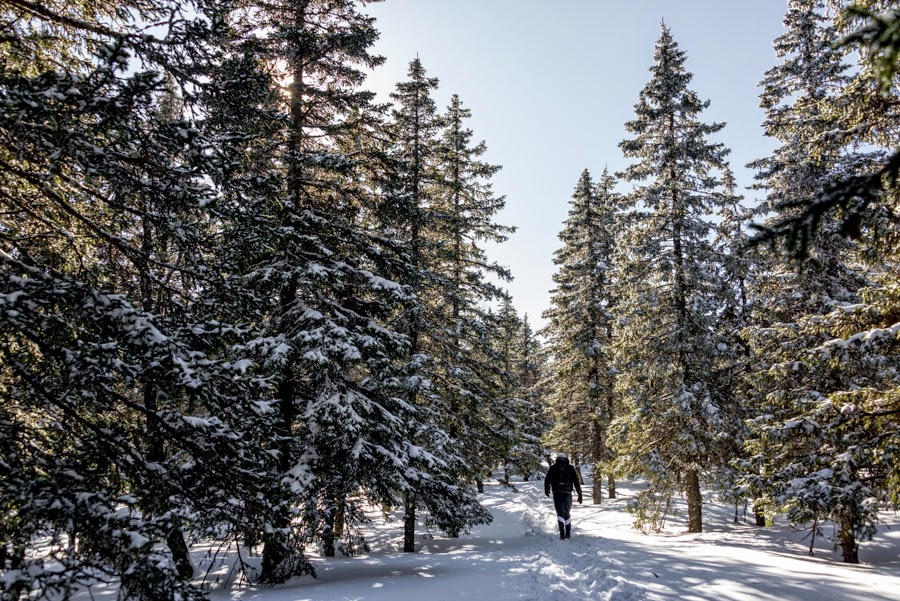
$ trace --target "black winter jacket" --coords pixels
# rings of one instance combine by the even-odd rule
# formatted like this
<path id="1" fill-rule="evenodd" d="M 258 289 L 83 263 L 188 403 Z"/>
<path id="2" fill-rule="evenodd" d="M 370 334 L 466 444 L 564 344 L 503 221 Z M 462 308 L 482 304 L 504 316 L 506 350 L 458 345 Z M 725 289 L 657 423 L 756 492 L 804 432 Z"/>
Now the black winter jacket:
<path id="1" fill-rule="evenodd" d="M 583 496 L 578 476 L 574 467 L 569 462 L 567 458 L 562 458 L 558 457 L 553 465 L 549 468 L 544 482 L 545 494 L 549 493 L 552 487 L 553 493 L 564 493 L 571 494 L 573 485 L 579 497 Z M 567 487 L 560 482 L 563 471 L 567 472 L 569 484 Z"/>

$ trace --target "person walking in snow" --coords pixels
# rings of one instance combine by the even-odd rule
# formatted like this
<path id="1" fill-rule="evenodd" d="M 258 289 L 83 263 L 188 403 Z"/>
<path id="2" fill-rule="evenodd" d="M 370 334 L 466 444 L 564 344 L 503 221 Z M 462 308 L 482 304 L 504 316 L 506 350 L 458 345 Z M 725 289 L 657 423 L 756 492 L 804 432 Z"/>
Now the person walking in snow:
<path id="1" fill-rule="evenodd" d="M 565 454 L 558 452 L 554 464 L 549 467 L 544 483 L 545 495 L 549 497 L 552 489 L 554 505 L 556 510 L 560 535 L 560 539 L 569 539 L 571 534 L 571 526 L 570 513 L 573 501 L 573 486 L 578 495 L 577 500 L 580 505 L 583 500 L 579 479 L 575 469 L 569 462 Z"/>

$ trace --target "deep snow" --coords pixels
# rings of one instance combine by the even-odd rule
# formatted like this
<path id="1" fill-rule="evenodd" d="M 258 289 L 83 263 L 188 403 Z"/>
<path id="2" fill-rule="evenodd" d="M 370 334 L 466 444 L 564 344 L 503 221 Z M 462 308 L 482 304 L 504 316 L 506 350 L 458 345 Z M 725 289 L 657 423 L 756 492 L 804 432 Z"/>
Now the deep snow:
<path id="1" fill-rule="evenodd" d="M 861 546 L 861 566 L 844 565 L 825 537 L 820 538 L 815 557 L 808 557 L 804 533 L 793 533 L 783 526 L 761 529 L 747 523 L 733 524 L 734 508 L 711 503 L 705 507 L 703 534 L 686 534 L 682 515 L 674 515 L 663 534 L 645 535 L 631 528 L 632 517 L 624 510 L 626 499 L 636 488 L 620 485 L 621 498 L 597 506 L 587 504 L 573 507 L 573 539 L 558 541 L 552 503 L 542 495 L 542 483 L 516 483 L 517 493 L 494 482 L 488 484 L 482 500 L 494 515 L 494 522 L 457 539 L 420 538 L 418 554 L 405 554 L 398 551 L 402 535 L 402 522 L 379 520 L 370 527 L 372 553 L 354 558 L 314 558 L 319 578 L 303 577 L 278 587 L 225 587 L 221 581 L 213 585 L 213 601 L 378 601 L 481 599 L 492 601 L 520 599 L 549 600 L 593 599 L 607 601 L 653 600 L 720 601 L 779 600 L 813 601 L 836 600 L 863 601 L 900 600 L 900 517 L 888 512 L 875 540 Z M 228 566 L 213 566 L 223 576 Z M 589 485 L 583 498 L 591 499 Z"/>

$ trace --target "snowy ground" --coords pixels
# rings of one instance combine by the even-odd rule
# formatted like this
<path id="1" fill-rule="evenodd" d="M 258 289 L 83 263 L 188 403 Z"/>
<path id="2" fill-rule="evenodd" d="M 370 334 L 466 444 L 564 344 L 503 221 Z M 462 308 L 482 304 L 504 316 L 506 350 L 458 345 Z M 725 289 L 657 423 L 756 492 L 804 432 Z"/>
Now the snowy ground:
<path id="1" fill-rule="evenodd" d="M 662 535 L 645 535 L 631 529 L 631 516 L 624 511 L 625 500 L 635 489 L 621 488 L 622 498 L 599 505 L 574 505 L 572 540 L 558 541 L 552 503 L 542 495 L 542 483 L 517 483 L 518 493 L 495 484 L 487 484 L 483 502 L 494 513 L 494 522 L 458 539 L 421 539 L 418 554 L 399 553 L 401 522 L 379 523 L 372 526 L 372 553 L 357 558 L 317 558 L 318 580 L 307 576 L 275 588 L 235 587 L 212 590 L 213 601 L 434 601 L 463 599 L 512 600 L 628 600 L 745 601 L 756 600 L 863 601 L 900 600 L 900 516 L 888 513 L 876 540 L 862 544 L 860 566 L 841 565 L 840 556 L 823 537 L 814 557 L 807 557 L 807 541 L 783 528 L 760 529 L 745 523 L 733 524 L 733 508 L 711 505 L 705 508 L 703 534 L 684 534 L 684 520 L 676 514 Z M 585 490 L 585 500 L 591 499 L 589 485 Z"/>

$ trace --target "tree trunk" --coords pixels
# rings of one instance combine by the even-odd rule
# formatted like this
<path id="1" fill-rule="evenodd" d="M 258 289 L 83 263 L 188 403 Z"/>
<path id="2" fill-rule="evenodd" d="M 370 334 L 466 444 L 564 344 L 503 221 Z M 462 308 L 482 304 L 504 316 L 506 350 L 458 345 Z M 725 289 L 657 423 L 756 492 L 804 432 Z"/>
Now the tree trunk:
<path id="1" fill-rule="evenodd" d="M 2 521 L 0 521 L 0 571 L 5 571 L 7 568 L 7 563 L 11 558 L 10 549 L 9 545 L 12 544 L 12 533 Z"/>
<path id="2" fill-rule="evenodd" d="M 141 249 L 145 256 L 139 263 L 139 279 L 142 309 L 150 313 L 165 311 L 157 307 L 159 292 L 150 267 L 146 258 L 165 251 L 165 243 L 154 236 L 153 226 L 145 220 L 142 226 Z M 155 385 L 151 383 L 154 375 L 150 374 L 148 380 L 142 383 L 142 400 L 147 412 L 145 423 L 144 434 L 147 447 L 147 458 L 150 462 L 161 464 L 166 460 L 165 436 L 158 423 L 159 395 Z M 193 577 L 194 568 L 180 524 L 173 522 L 172 527 L 165 536 L 165 542 L 168 547 L 180 578 L 187 580 Z M 158 488 L 154 487 L 155 494 L 149 495 L 145 509 L 149 515 L 161 515 L 169 512 L 170 506 L 164 484 Z M 74 552 L 74 537 L 71 543 Z"/>
<path id="3" fill-rule="evenodd" d="M 25 564 L 25 545 L 17 543 L 13 547 L 10 562 L 10 566 L 12 570 L 18 570 L 23 568 Z"/>
<path id="4" fill-rule="evenodd" d="M 336 503 L 335 499 L 326 493 L 322 501 L 325 507 L 324 516 L 324 526 L 322 536 L 322 552 L 325 557 L 335 557 L 335 531 Z"/>
<path id="5" fill-rule="evenodd" d="M 168 534 L 166 538 L 166 542 L 172 554 L 179 575 L 182 579 L 187 580 L 191 579 L 194 574 L 194 567 L 190 557 L 189 549 L 187 545 L 181 528 L 175 527 Z"/>
<path id="6" fill-rule="evenodd" d="M 595 463 L 593 467 L 592 490 L 592 500 L 593 504 L 602 504 L 603 497 L 602 488 L 602 475 L 599 463 Z"/>
<path id="7" fill-rule="evenodd" d="M 766 518 L 764 513 L 761 508 L 755 502 L 753 509 L 755 517 L 755 525 L 759 527 L 766 527 Z"/>
<path id="8" fill-rule="evenodd" d="M 11 570 L 19 570 L 24 568 L 25 564 L 25 545 L 14 544 L 9 558 Z M 8 589 L 7 593 L 10 601 L 19 601 L 22 597 L 24 586 L 22 583 L 18 583 Z M 6 601 L 6 597 L 2 600 Z M 28 596 L 26 592 L 25 596 Z"/>
<path id="9" fill-rule="evenodd" d="M 274 432 L 278 438 L 279 468 L 282 473 L 288 472 L 292 466 L 292 436 L 295 417 L 294 399 L 296 375 L 290 363 L 281 370 L 277 393 L 279 416 Z M 291 517 L 283 508 L 279 515 L 273 516 L 275 531 L 265 535 L 260 580 L 269 584 L 283 583 L 287 577 L 282 568 L 290 554 L 289 541 L 285 533 L 291 526 Z M 305 86 L 302 52 L 298 52 L 291 69 L 294 78 L 290 106 L 292 120 L 290 136 L 290 151 L 299 156 L 303 156 L 305 139 L 302 125 L 305 120 L 304 90 Z M 303 210 L 304 200 L 303 168 L 299 160 L 292 160 L 288 170 L 288 185 L 292 210 L 298 213 Z M 279 321 L 286 321 L 297 299 L 298 289 L 297 276 L 292 276 L 279 292 Z M 302 31 L 305 15 L 299 9 L 295 15 L 297 29 Z M 282 216 L 285 226 L 291 226 L 291 211 L 286 209 Z M 285 334 L 287 323 L 277 324 L 279 334 Z"/>
<path id="10" fill-rule="evenodd" d="M 843 563 L 859 564 L 858 548 L 858 544 L 855 538 L 854 529 L 854 519 L 847 513 L 843 513 L 840 518 L 840 526 L 839 537 L 842 550 Z"/>
<path id="11" fill-rule="evenodd" d="M 584 478 L 581 469 L 580 459 L 577 455 L 573 454 L 574 458 L 574 465 L 575 469 L 580 485 L 584 487 L 585 483 Z"/>
<path id="12" fill-rule="evenodd" d="M 269 584 L 277 584 L 285 581 L 285 576 L 281 572 L 281 567 L 289 557 L 289 546 L 285 530 L 290 527 L 290 516 L 283 511 L 278 515 L 274 517 L 275 531 L 264 536 L 264 541 L 260 578 L 262 582 Z M 294 394 L 293 375 L 290 367 L 285 367 L 278 387 L 277 396 L 279 403 L 279 417 L 276 434 L 279 438 L 278 446 L 279 450 L 279 469 L 283 474 L 291 469 L 291 446 L 290 435 L 293 427 L 294 411 L 293 398 Z M 282 302 L 286 301 L 283 296 Z"/>
<path id="13" fill-rule="evenodd" d="M 685 487 L 687 495 L 688 509 L 688 533 L 697 533 L 702 532 L 702 497 L 699 482 L 699 475 L 696 469 L 690 469 L 685 472 Z"/>
<path id="14" fill-rule="evenodd" d="M 78 547 L 79 534 L 76 527 L 73 527 L 68 536 L 67 555 L 71 558 L 77 557 Z M 3 562 L 0 560 L 0 569 L 2 569 Z"/>
<path id="15" fill-rule="evenodd" d="M 405 500 L 404 531 L 404 541 L 403 552 L 415 552 L 415 537 L 416 515 L 415 498 L 412 493 L 407 493 Z"/>
<path id="16" fill-rule="evenodd" d="M 343 537 L 346 521 L 345 506 L 343 502 L 337 502 L 334 524 L 334 532 L 336 537 Z"/>
<path id="17" fill-rule="evenodd" d="M 148 412 L 145 427 L 145 433 L 148 445 L 147 452 L 148 461 L 161 464 L 166 458 L 163 435 L 156 421 L 156 413 L 159 409 L 158 394 L 153 384 L 145 383 L 143 387 L 143 402 Z M 194 568 L 182 530 L 177 524 L 174 524 L 164 539 L 168 546 L 180 577 L 185 580 L 192 578 L 194 573 Z M 163 493 L 162 497 L 151 498 L 149 504 L 146 508 L 149 514 L 162 514 L 168 511 L 168 502 Z"/>
<path id="18" fill-rule="evenodd" d="M 617 498 L 616 491 L 616 484 L 614 475 L 611 473 L 609 473 L 607 482 L 608 486 L 608 498 L 613 499 Z"/>
<path id="19" fill-rule="evenodd" d="M 281 573 L 281 567 L 287 561 L 289 554 L 288 540 L 282 529 L 289 527 L 289 522 L 278 516 L 278 529 L 274 532 L 264 536 L 265 541 L 263 546 L 260 576 L 260 581 L 269 584 L 283 583 L 286 579 Z"/>
<path id="20" fill-rule="evenodd" d="M 811 531 L 811 538 L 808 556 L 812 557 L 814 556 L 815 544 L 816 539 L 819 529 L 819 513 L 817 512 L 814 519 Z"/>
<path id="21" fill-rule="evenodd" d="M 480 495 L 480 493 L 484 493 L 484 485 L 482 480 L 479 476 L 477 479 L 476 477 L 476 483 L 477 491 Z"/>
<path id="22" fill-rule="evenodd" d="M 595 417 L 592 422 L 591 435 L 592 466 L 592 500 L 593 504 L 602 504 L 602 483 L 601 462 L 603 458 L 603 451 L 602 428 L 599 417 Z"/>
<path id="23" fill-rule="evenodd" d="M 335 535 L 333 525 L 333 523 L 325 526 L 325 529 L 322 536 L 322 552 L 324 557 L 335 557 Z"/>

